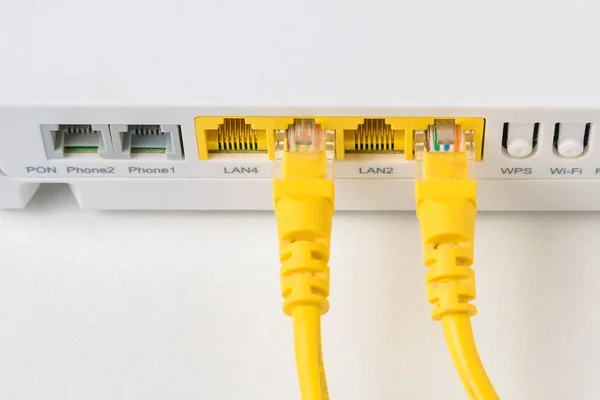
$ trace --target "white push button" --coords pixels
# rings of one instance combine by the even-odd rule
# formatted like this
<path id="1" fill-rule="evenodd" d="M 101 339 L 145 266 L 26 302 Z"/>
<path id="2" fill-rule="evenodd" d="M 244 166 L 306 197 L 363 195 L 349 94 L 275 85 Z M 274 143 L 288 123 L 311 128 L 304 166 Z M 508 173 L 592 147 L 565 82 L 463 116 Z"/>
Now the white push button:
<path id="1" fill-rule="evenodd" d="M 508 140 L 507 147 L 507 151 L 512 157 L 521 158 L 529 156 L 532 152 L 533 148 L 532 141 L 528 140 L 524 138 L 515 138 Z"/>
<path id="2" fill-rule="evenodd" d="M 560 123 L 557 130 L 558 135 L 556 148 L 560 156 L 566 158 L 575 158 L 581 156 L 585 149 L 584 139 L 586 130 L 586 124 L 566 124 Z"/>
<path id="3" fill-rule="evenodd" d="M 584 147 L 583 141 L 578 139 L 572 138 L 567 138 L 565 139 L 559 139 L 557 147 L 558 151 L 561 156 L 567 158 L 574 158 L 579 156 L 583 153 Z"/>
<path id="4" fill-rule="evenodd" d="M 534 137 L 536 133 L 536 123 L 510 123 L 505 125 L 506 143 L 506 151 L 511 157 L 520 158 L 527 157 L 533 153 L 535 149 L 535 145 L 536 141 Z"/>

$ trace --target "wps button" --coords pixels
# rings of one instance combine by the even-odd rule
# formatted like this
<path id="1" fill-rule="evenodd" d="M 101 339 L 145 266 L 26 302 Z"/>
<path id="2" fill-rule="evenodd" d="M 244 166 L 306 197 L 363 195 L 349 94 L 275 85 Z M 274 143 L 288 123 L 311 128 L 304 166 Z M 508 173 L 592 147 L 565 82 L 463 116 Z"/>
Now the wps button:
<path id="1" fill-rule="evenodd" d="M 524 138 L 513 138 L 508 141 L 507 146 L 507 151 L 510 156 L 518 158 L 523 158 L 528 156 L 532 153 L 533 149 L 533 145 L 531 140 L 528 140 Z"/>
<path id="2" fill-rule="evenodd" d="M 536 149 L 538 132 L 539 128 L 539 123 L 505 123 L 503 129 L 503 136 L 502 143 L 505 150 L 508 155 L 515 158 L 524 158 L 533 154 Z"/>

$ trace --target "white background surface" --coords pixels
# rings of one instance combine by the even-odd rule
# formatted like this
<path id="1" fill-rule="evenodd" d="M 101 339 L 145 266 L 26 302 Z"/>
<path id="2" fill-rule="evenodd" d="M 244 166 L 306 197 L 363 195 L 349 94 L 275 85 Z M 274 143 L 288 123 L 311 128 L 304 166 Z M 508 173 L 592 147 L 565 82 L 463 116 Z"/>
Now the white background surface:
<path id="1" fill-rule="evenodd" d="M 0 213 L 1 268 L 0 273 L 0 399 L 214 399 L 275 400 L 299 398 L 293 359 L 291 322 L 281 311 L 274 216 L 270 213 L 144 212 L 95 212 L 79 210 L 66 187 L 44 187 L 27 210 Z M 597 306 L 600 277 L 596 250 L 600 241 L 600 214 L 584 213 L 482 213 L 479 218 L 476 258 L 479 315 L 474 320 L 481 354 L 503 400 L 590 400 L 599 398 L 600 311 Z M 429 306 L 425 299 L 418 226 L 413 213 L 339 213 L 335 219 L 332 247 L 332 311 L 324 317 L 324 350 L 332 400 L 398 399 L 451 400 L 466 399 L 447 354 L 439 325 L 429 320 Z"/>

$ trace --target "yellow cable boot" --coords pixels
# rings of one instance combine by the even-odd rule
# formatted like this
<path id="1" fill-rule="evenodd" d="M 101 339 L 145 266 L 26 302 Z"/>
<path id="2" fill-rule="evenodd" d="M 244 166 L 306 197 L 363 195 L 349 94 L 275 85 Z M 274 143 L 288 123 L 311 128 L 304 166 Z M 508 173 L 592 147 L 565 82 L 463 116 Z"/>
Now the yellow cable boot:
<path id="1" fill-rule="evenodd" d="M 426 283 L 428 301 L 434 305 L 431 315 L 434 320 L 442 322 L 445 337 L 454 365 L 471 400 L 494 400 L 499 399 L 479 357 L 475 343 L 470 318 L 476 314 L 476 307 L 469 302 L 475 299 L 474 272 L 471 267 L 474 259 L 474 238 L 476 210 L 476 195 L 474 151 L 474 135 L 472 131 L 464 131 L 452 120 L 436 120 L 427 131 L 415 131 L 415 153 L 417 173 L 415 187 L 417 215 L 420 223 L 424 254 L 424 263 L 427 268 Z"/>
<path id="2" fill-rule="evenodd" d="M 274 184 L 274 198 L 280 250 L 281 272 L 281 287 L 284 300 L 283 309 L 285 314 L 292 317 L 294 329 L 296 364 L 302 400 L 329 400 L 321 349 L 321 332 L 320 317 L 328 311 L 330 241 L 334 208 L 333 161 L 335 139 L 332 132 L 325 132 L 312 120 L 296 120 L 287 130 L 276 132 L 276 168 Z"/>

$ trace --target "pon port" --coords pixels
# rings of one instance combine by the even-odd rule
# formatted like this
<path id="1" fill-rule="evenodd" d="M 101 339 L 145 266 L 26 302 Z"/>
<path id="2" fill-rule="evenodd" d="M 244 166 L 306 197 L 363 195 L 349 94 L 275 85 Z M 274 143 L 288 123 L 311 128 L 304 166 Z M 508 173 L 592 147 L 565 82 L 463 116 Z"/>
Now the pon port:
<path id="1" fill-rule="evenodd" d="M 180 127 L 179 125 L 111 125 L 110 130 L 115 151 L 115 158 L 122 159 L 129 159 L 138 157 L 149 158 L 165 158 L 169 160 L 182 160 L 184 157 Z"/>
<path id="2" fill-rule="evenodd" d="M 61 124 L 57 125 L 49 124 L 45 124 L 40 126 L 42 138 L 48 159 L 62 159 L 68 157 L 92 157 L 111 158 L 113 154 L 109 125 L 72 124 Z"/>

